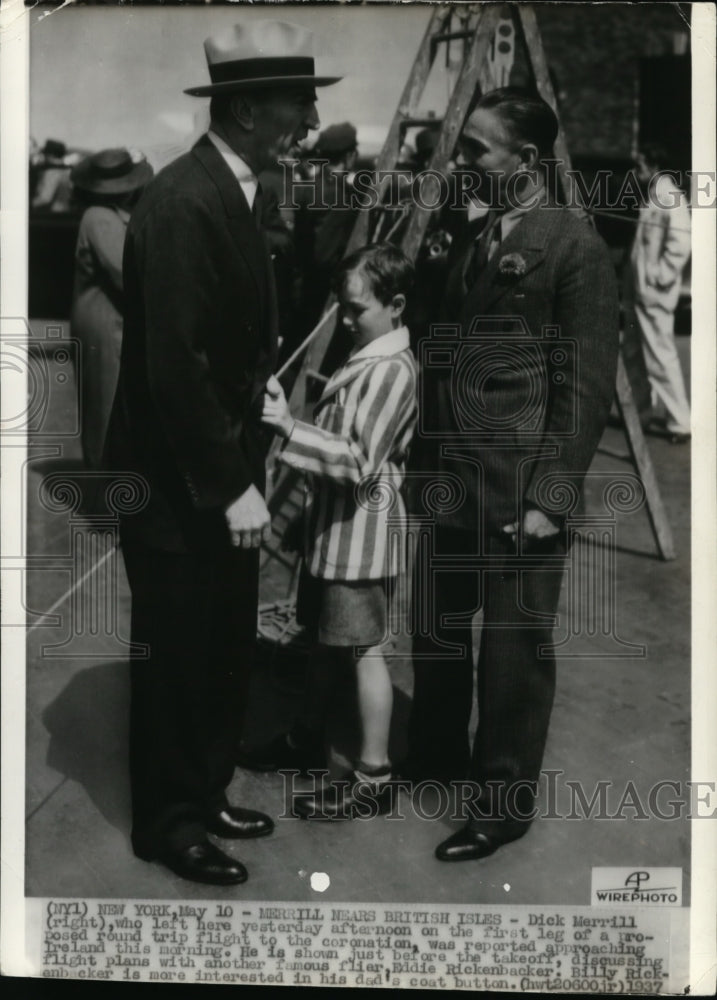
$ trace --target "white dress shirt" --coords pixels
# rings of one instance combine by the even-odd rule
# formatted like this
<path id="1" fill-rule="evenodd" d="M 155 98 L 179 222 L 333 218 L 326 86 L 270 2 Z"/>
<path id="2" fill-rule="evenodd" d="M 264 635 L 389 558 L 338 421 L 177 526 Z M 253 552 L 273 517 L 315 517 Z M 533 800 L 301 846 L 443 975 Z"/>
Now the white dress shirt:
<path id="1" fill-rule="evenodd" d="M 250 208 L 252 210 L 258 184 L 258 179 L 246 162 L 217 134 L 210 130 L 207 135 L 222 156 L 237 180 L 244 194 Z"/>

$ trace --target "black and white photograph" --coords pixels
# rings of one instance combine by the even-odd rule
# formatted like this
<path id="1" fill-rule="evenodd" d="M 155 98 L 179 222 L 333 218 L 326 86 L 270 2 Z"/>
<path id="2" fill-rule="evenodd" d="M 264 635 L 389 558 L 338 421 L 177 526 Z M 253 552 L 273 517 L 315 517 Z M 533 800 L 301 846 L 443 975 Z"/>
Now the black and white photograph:
<path id="1" fill-rule="evenodd" d="M 67 2 L 5 5 L 2 11 L 2 301 L 3 975 L 41 978 L 574 993 L 713 994 L 715 986 L 715 581 L 715 5 L 683 3 L 391 3 Z"/>

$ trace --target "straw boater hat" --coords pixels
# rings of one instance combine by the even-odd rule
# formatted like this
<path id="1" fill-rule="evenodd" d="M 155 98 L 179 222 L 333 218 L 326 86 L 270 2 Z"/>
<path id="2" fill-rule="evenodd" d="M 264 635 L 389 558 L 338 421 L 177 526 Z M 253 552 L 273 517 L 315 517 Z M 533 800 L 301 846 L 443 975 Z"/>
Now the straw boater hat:
<path id="1" fill-rule="evenodd" d="M 289 84 L 304 84 L 316 87 L 336 83 L 342 77 L 316 76 L 312 49 L 313 33 L 305 28 L 286 22 L 264 20 L 235 26 L 207 39 L 204 44 L 211 84 L 189 88 L 184 92 L 192 96 L 208 96 L 234 93 L 257 87 L 268 87 Z"/>
<path id="2" fill-rule="evenodd" d="M 100 195 L 124 194 L 142 187 L 153 177 L 153 169 L 145 159 L 133 157 L 126 148 L 106 149 L 87 157 L 72 170 L 70 178 L 74 186 L 84 191 Z"/>

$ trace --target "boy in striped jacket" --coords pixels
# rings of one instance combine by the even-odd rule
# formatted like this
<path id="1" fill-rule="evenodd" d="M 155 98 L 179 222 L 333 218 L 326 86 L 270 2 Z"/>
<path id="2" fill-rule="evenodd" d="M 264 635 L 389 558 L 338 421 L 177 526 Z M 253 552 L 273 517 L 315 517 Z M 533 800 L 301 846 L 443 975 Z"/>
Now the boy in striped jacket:
<path id="1" fill-rule="evenodd" d="M 348 655 L 355 671 L 361 727 L 361 751 L 350 782 L 326 786 L 317 793 L 296 798 L 294 808 L 301 817 L 319 819 L 349 819 L 370 809 L 372 816 L 390 809 L 388 741 L 392 706 L 392 684 L 381 646 L 387 631 L 388 608 L 404 545 L 395 545 L 396 532 L 405 532 L 406 513 L 401 493 L 407 455 L 417 418 L 417 367 L 402 318 L 414 268 L 402 252 L 386 243 L 364 247 L 343 261 L 335 280 L 342 318 L 356 346 L 345 363 L 329 380 L 314 413 L 314 425 L 293 419 L 278 380 L 270 380 L 264 400 L 263 421 L 285 439 L 278 459 L 307 475 L 303 573 L 299 588 L 297 618 L 317 636 L 317 654 L 324 662 Z"/>

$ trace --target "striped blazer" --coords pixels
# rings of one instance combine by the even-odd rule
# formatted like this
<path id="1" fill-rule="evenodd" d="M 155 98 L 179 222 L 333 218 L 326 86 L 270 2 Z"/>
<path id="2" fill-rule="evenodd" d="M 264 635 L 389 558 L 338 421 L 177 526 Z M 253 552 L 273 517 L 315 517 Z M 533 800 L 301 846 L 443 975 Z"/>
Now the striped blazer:
<path id="1" fill-rule="evenodd" d="M 311 576 L 336 580 L 377 579 L 400 572 L 404 546 L 395 544 L 405 534 L 406 512 L 400 489 L 404 479 L 408 451 L 417 419 L 417 365 L 409 345 L 409 333 L 406 326 L 385 334 L 359 350 L 331 377 L 314 412 L 314 425 L 297 421 L 279 456 L 282 462 L 307 474 L 305 510 L 305 562 Z M 393 541 L 389 546 L 389 530 Z"/>

